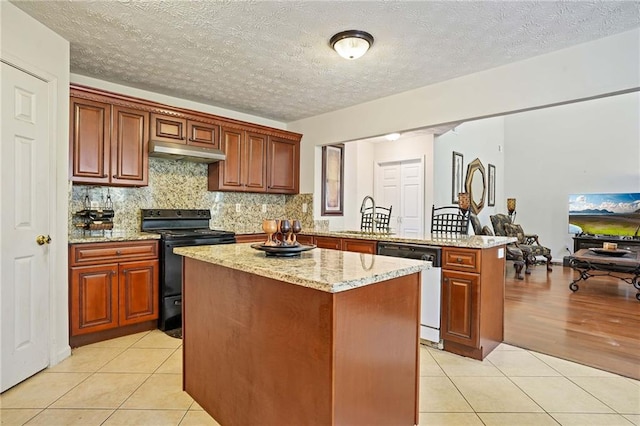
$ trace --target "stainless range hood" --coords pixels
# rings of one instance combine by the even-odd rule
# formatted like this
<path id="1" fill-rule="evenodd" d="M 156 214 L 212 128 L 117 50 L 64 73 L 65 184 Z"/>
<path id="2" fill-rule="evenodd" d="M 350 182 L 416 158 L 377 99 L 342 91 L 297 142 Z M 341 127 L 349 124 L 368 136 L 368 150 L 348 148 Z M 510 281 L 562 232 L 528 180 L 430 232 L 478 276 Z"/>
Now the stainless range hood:
<path id="1" fill-rule="evenodd" d="M 204 148 L 195 146 L 171 143 L 159 141 L 149 141 L 149 156 L 181 160 L 203 163 L 211 163 L 224 160 L 226 157 L 223 151 L 218 149 Z"/>

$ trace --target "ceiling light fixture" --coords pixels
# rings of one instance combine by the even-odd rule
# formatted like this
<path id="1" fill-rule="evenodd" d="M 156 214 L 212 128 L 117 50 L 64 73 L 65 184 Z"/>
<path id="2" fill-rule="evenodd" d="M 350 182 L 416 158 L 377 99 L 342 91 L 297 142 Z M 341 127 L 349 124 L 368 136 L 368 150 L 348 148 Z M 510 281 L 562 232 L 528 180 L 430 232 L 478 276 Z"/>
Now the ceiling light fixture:
<path id="1" fill-rule="evenodd" d="M 389 141 L 395 141 L 399 139 L 400 137 L 400 133 L 391 133 L 389 134 L 388 134 L 384 137 Z"/>
<path id="2" fill-rule="evenodd" d="M 341 56 L 346 59 L 351 60 L 356 59 L 364 55 L 373 44 L 374 39 L 372 35 L 366 32 L 358 30 L 348 30 L 335 34 L 330 40 L 330 46 Z"/>

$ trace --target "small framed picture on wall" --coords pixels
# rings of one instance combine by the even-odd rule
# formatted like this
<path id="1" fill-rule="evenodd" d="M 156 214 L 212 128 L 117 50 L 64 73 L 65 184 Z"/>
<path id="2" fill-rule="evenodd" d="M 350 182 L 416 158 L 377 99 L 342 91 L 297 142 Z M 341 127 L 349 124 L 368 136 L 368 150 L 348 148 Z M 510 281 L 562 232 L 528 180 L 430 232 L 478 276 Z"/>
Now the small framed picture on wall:
<path id="1" fill-rule="evenodd" d="M 463 176 L 464 172 L 463 161 L 463 155 L 460 153 L 454 151 L 452 157 L 452 203 L 458 204 L 458 193 L 463 192 L 463 183 L 464 181 Z"/>
<path id="2" fill-rule="evenodd" d="M 325 216 L 330 215 L 343 216 L 344 184 L 343 180 L 344 176 L 344 162 L 343 155 L 344 145 L 328 145 L 322 147 L 322 162 L 321 215 Z"/>
<path id="3" fill-rule="evenodd" d="M 495 200 L 496 170 L 495 166 L 491 164 L 488 164 L 488 206 L 495 206 Z"/>

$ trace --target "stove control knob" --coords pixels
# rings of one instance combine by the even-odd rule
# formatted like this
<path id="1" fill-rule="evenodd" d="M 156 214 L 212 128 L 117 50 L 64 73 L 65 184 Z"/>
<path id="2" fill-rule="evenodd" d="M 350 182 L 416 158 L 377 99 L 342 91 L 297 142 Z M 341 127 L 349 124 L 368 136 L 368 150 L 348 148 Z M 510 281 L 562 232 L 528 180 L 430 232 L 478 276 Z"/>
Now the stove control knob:
<path id="1" fill-rule="evenodd" d="M 161 212 L 158 210 L 157 209 L 156 214 L 157 216 L 161 216 Z"/>
<path id="2" fill-rule="evenodd" d="M 177 216 L 181 216 L 182 214 L 183 213 L 179 210 L 177 210 L 176 213 Z"/>

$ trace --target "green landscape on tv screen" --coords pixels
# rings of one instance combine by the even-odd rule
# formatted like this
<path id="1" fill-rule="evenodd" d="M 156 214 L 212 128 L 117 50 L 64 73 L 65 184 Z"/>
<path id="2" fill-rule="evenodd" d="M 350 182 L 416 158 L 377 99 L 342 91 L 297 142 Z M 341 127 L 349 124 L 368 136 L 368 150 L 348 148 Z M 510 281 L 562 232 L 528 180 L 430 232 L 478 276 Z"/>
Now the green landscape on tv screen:
<path id="1" fill-rule="evenodd" d="M 601 193 L 597 194 L 569 194 L 569 233 L 576 234 L 583 233 L 597 235 L 622 236 L 640 236 L 640 193 Z"/>

